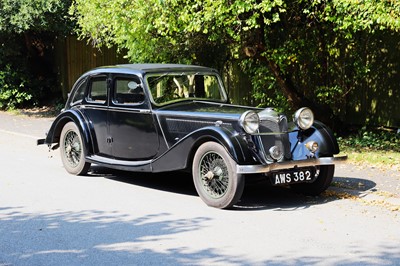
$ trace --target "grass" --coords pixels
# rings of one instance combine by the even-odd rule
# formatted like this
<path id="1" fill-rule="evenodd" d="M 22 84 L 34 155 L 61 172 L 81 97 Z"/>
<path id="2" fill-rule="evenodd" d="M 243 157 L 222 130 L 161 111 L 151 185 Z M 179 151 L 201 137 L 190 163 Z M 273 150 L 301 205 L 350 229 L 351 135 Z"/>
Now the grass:
<path id="1" fill-rule="evenodd" d="M 386 152 L 374 150 L 355 151 L 350 149 L 342 149 L 342 153 L 349 156 L 348 162 L 355 164 L 366 164 L 372 166 L 383 168 L 387 167 L 393 169 L 400 170 L 400 152 Z"/>

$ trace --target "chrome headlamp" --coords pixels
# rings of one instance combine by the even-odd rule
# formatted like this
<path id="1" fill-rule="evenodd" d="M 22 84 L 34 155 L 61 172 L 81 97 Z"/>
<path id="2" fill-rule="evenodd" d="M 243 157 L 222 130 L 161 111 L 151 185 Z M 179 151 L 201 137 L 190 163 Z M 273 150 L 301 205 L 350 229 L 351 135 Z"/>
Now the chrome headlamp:
<path id="1" fill-rule="evenodd" d="M 245 132 L 249 134 L 253 134 L 256 133 L 259 127 L 260 120 L 258 114 L 255 112 L 250 110 L 245 112 L 240 116 L 239 121 L 239 125 L 243 128 Z"/>
<path id="2" fill-rule="evenodd" d="M 314 115 L 310 108 L 304 107 L 300 109 L 296 111 L 296 112 L 294 115 L 294 122 L 300 129 L 305 130 L 309 129 L 313 124 L 314 122 Z"/>

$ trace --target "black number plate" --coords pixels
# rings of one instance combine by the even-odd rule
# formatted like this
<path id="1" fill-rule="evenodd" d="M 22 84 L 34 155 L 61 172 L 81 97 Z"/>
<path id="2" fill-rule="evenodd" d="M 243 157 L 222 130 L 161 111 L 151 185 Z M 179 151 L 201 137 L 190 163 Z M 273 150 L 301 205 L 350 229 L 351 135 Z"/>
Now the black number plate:
<path id="1" fill-rule="evenodd" d="M 275 185 L 284 185 L 302 183 L 310 183 L 314 181 L 316 177 L 315 178 L 315 173 L 314 169 L 305 169 L 301 169 L 291 170 L 279 172 L 273 172 L 271 176 L 270 176 L 272 184 Z"/>

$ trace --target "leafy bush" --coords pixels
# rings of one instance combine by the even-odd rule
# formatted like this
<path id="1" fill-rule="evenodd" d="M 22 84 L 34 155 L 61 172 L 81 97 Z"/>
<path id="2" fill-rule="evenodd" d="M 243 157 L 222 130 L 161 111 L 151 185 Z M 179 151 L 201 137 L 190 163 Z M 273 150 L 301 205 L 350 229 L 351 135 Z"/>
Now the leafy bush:
<path id="1" fill-rule="evenodd" d="M 25 74 L 20 71 L 13 69 L 11 65 L 6 65 L 5 69 L 0 71 L 0 109 L 12 109 L 23 106 L 29 102 L 33 96 L 31 92 L 33 90 L 28 87 L 29 82 L 29 78 Z"/>
<path id="2" fill-rule="evenodd" d="M 393 131 L 380 130 L 378 129 L 372 130 L 368 130 L 364 128 L 357 133 L 344 138 L 338 138 L 340 146 L 345 149 L 359 151 L 372 150 L 389 151 L 400 152 L 400 134 Z"/>

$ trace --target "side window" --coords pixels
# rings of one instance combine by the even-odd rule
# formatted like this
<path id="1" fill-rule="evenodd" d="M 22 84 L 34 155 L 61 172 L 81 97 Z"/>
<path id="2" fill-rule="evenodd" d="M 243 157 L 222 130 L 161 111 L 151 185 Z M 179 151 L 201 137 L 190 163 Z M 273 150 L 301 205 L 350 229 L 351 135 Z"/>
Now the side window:
<path id="1" fill-rule="evenodd" d="M 139 104 L 143 102 L 145 98 L 143 89 L 139 83 L 139 79 L 129 78 L 116 78 L 114 84 L 114 97 L 113 102 L 116 104 L 130 105 L 135 104 Z"/>
<path id="2" fill-rule="evenodd" d="M 90 102 L 101 104 L 105 103 L 107 99 L 107 77 L 96 77 L 91 79 L 90 84 L 89 92 L 87 100 Z"/>
<path id="3" fill-rule="evenodd" d="M 77 85 L 79 86 L 78 87 L 75 92 L 71 101 L 71 105 L 74 105 L 78 103 L 82 102 L 83 98 L 84 100 L 86 85 L 87 87 L 87 82 L 86 80 Z"/>

